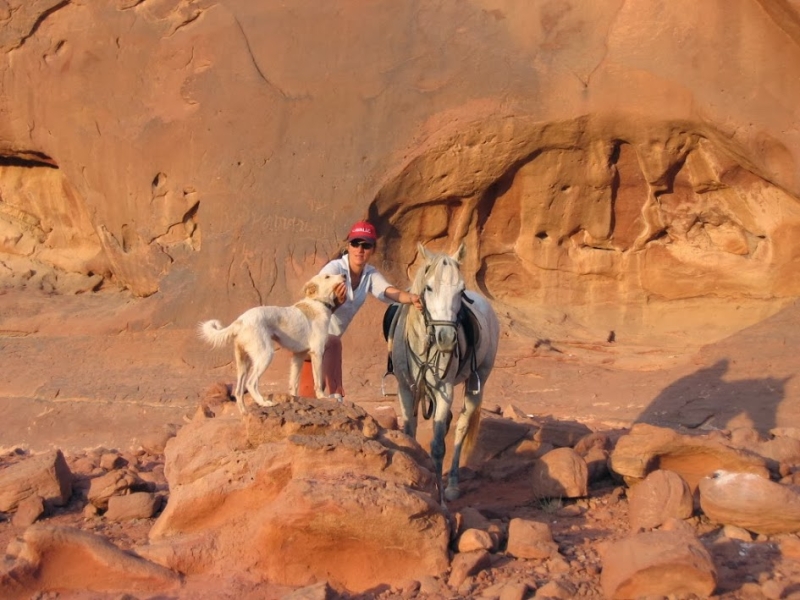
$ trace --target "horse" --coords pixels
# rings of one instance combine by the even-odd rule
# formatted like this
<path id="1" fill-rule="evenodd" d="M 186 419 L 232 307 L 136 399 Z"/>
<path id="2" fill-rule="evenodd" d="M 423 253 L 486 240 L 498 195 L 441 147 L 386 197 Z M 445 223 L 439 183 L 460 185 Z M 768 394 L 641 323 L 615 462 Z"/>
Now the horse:
<path id="1" fill-rule="evenodd" d="M 459 469 L 462 450 L 467 457 L 477 438 L 480 422 L 480 408 L 485 383 L 493 367 L 499 342 L 499 321 L 489 301 L 479 293 L 466 289 L 460 266 L 466 251 L 463 242 L 454 255 L 427 251 L 420 243 L 417 248 L 424 261 L 417 272 L 410 291 L 419 295 L 423 307 L 421 311 L 409 305 L 401 305 L 394 316 L 388 340 L 390 368 L 395 375 L 405 433 L 416 438 L 418 407 L 422 406 L 425 419 L 433 417 L 433 436 L 430 453 L 434 466 L 442 505 L 459 497 Z M 452 416 L 451 407 L 455 386 L 464 383 L 465 401 L 456 425 L 454 446 L 447 487 L 443 489 L 443 463 L 446 449 L 445 440 Z"/>

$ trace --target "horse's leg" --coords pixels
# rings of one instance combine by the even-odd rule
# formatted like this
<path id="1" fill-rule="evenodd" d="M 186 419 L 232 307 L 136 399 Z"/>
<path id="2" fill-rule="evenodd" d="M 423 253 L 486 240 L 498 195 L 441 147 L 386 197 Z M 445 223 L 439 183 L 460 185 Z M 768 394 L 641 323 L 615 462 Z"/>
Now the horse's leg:
<path id="1" fill-rule="evenodd" d="M 456 426 L 453 453 L 445 496 L 447 500 L 454 500 L 459 497 L 460 491 L 458 486 L 459 480 L 460 459 L 463 450 L 468 451 L 478 430 L 480 422 L 480 407 L 482 400 L 482 393 L 472 394 L 468 392 L 465 396 L 464 405 L 458 419 Z"/>
<path id="2" fill-rule="evenodd" d="M 442 479 L 444 458 L 446 450 L 445 441 L 449 426 L 450 420 L 450 414 L 453 391 L 453 385 L 448 383 L 441 386 L 441 391 L 435 392 L 436 396 L 436 401 L 433 426 L 433 437 L 431 443 L 431 457 L 434 463 L 434 467 L 438 485 L 440 492 L 440 500 L 443 506 L 445 503 L 445 491 Z"/>
<path id="3" fill-rule="evenodd" d="M 403 421 L 403 427 L 404 433 L 416 440 L 417 418 L 414 412 L 414 394 L 409 385 L 405 382 L 404 378 L 401 374 L 398 378 L 398 394 L 400 402 L 400 410 Z"/>

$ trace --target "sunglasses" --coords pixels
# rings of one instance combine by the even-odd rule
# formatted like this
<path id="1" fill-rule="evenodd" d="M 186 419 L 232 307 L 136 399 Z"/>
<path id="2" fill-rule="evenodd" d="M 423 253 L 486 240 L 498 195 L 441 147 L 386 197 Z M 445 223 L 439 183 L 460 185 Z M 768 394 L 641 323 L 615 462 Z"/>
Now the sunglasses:
<path id="1" fill-rule="evenodd" d="M 355 248 L 361 248 L 365 250 L 370 250 L 374 248 L 374 244 L 369 242 L 357 240 L 353 240 L 349 242 L 350 247 Z"/>

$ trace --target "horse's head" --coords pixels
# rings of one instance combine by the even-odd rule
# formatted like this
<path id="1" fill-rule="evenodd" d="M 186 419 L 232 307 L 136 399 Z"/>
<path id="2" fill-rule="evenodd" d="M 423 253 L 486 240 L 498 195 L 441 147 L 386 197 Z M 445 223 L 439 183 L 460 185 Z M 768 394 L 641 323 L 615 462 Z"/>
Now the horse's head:
<path id="1" fill-rule="evenodd" d="M 420 296 L 423 306 L 423 314 L 428 335 L 432 343 L 442 352 L 452 352 L 457 342 L 457 318 L 461 305 L 462 294 L 465 288 L 463 277 L 460 270 L 460 264 L 465 253 L 465 247 L 463 242 L 456 253 L 451 255 L 430 252 L 418 243 L 419 251 L 425 262 L 418 271 L 412 290 Z"/>

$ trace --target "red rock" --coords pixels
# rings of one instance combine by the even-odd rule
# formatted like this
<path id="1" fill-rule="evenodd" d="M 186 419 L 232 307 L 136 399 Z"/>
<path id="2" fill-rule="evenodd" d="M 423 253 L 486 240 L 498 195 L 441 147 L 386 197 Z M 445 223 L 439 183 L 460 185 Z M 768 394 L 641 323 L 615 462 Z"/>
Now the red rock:
<path id="1" fill-rule="evenodd" d="M 729 473 L 721 471 L 714 476 L 703 479 L 700 483 L 700 505 L 704 513 L 713 521 L 724 524 L 735 525 L 756 533 L 772 534 L 800 532 L 800 493 L 796 488 L 779 484 L 750 473 Z"/>
<path id="2" fill-rule="evenodd" d="M 366 437 L 364 422 L 376 423 L 363 410 L 351 404 L 303 399 L 286 403 L 247 416 L 194 421 L 182 428 L 167 446 L 165 471 L 170 487 L 170 499 L 150 533 L 151 547 L 139 551 L 163 564 L 188 573 L 222 572 L 226 569 L 246 570 L 256 577 L 282 585 L 301 586 L 322 580 L 353 590 L 365 590 L 379 584 L 406 581 L 412 576 L 441 575 L 449 565 L 447 550 L 450 535 L 447 521 L 439 505 L 432 473 L 417 460 L 396 442 L 411 439 L 397 432 L 377 430 L 374 437 Z"/>
<path id="3" fill-rule="evenodd" d="M 640 529 L 652 529 L 661 525 L 669 518 L 687 519 L 693 515 L 693 495 L 688 485 L 679 474 L 670 471 L 659 469 L 648 474 L 646 478 L 639 483 L 634 484 L 627 492 L 629 503 L 629 518 L 632 530 L 636 531 Z"/>
<path id="4" fill-rule="evenodd" d="M 26 458 L 19 462 L 0 470 L 0 512 L 9 512 L 14 510 L 20 502 L 29 497 L 40 496 L 48 504 L 59 506 L 66 504 L 72 493 L 72 484 L 73 476 L 60 450 L 55 450 Z"/>
<path id="5" fill-rule="evenodd" d="M 617 442 L 610 458 L 610 469 L 625 478 L 631 483 L 644 478 L 650 472 L 658 468 L 674 471 L 680 475 L 689 485 L 693 491 L 701 479 L 720 469 L 733 471 L 753 473 L 769 479 L 769 471 L 763 458 L 755 454 L 732 448 L 716 440 L 697 436 L 681 435 L 673 430 L 641 423 L 635 425 L 628 435 L 622 436 Z"/>
<path id="6" fill-rule="evenodd" d="M 153 517 L 161 507 L 161 497 L 149 492 L 135 492 L 130 494 L 110 497 L 108 501 L 108 509 L 104 516 L 108 521 L 124 521 L 136 519 L 144 519 Z"/>
<path id="7" fill-rule="evenodd" d="M 716 571 L 711 557 L 696 537 L 683 531 L 653 531 L 636 534 L 616 541 L 610 544 L 604 553 L 601 583 L 606 599 L 631 599 L 644 597 L 694 594 L 700 598 L 710 596 L 716 586 Z"/>
<path id="8" fill-rule="evenodd" d="M 180 578 L 178 574 L 119 549 L 103 537 L 71 528 L 34 524 L 24 531 L 20 545 L 13 547 L 13 562 L 9 570 L 10 578 L 0 578 L 0 594 L 4 597 L 29 597 L 32 593 L 48 590 L 70 591 L 83 593 L 90 592 L 118 593 L 125 592 L 150 594 L 177 590 L 180 586 Z"/>
<path id="9" fill-rule="evenodd" d="M 520 558 L 546 559 L 558 555 L 558 546 L 554 541 L 549 527 L 546 523 L 518 518 L 510 520 L 508 534 L 507 553 L 512 556 Z"/>
<path id="10" fill-rule="evenodd" d="M 44 499 L 39 496 L 29 496 L 20 502 L 12 519 L 13 526 L 24 528 L 34 523 L 45 511 Z"/>
<path id="11" fill-rule="evenodd" d="M 533 493 L 536 498 L 575 498 L 587 496 L 588 491 L 588 468 L 585 461 L 572 448 L 556 448 L 543 456 L 534 463 L 532 477 Z"/>
<path id="12" fill-rule="evenodd" d="M 458 537 L 458 551 L 463 553 L 478 550 L 494 551 L 496 549 L 495 542 L 488 531 L 477 529 L 467 529 Z"/>
<path id="13" fill-rule="evenodd" d="M 491 565 L 489 554 L 486 550 L 474 550 L 476 551 L 456 554 L 452 562 L 450 575 L 448 579 L 448 586 L 453 589 L 458 589 L 467 577 L 474 575 L 481 571 L 490 567 Z"/>

